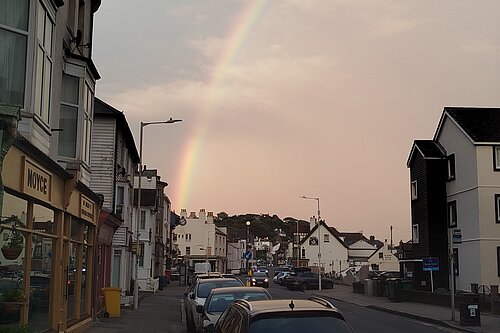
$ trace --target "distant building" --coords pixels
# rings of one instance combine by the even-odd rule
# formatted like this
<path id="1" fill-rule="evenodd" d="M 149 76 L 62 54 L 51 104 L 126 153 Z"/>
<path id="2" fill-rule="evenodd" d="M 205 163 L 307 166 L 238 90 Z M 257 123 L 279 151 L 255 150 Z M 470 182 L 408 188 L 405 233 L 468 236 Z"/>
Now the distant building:
<path id="1" fill-rule="evenodd" d="M 227 236 L 225 228 L 219 228 L 215 225 L 213 212 L 206 212 L 205 209 L 201 209 L 198 217 L 194 211 L 187 215 L 186 209 L 181 209 L 180 218 L 186 220 L 185 225 L 180 225 L 175 228 L 173 237 L 179 251 L 178 258 L 184 261 L 189 267 L 193 267 L 196 262 L 210 262 L 213 271 L 226 272 L 227 268 Z"/>

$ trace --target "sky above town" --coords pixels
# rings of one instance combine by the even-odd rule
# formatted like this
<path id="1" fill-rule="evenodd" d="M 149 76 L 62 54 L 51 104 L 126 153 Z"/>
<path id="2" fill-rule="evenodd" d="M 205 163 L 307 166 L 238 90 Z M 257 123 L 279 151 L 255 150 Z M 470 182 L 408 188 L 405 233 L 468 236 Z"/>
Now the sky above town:
<path id="1" fill-rule="evenodd" d="M 411 240 L 410 193 L 409 171 L 405 164 L 415 139 L 432 139 L 445 106 L 500 107 L 500 2 L 496 0 L 202 0 L 150 0 L 146 1 L 104 0 L 95 16 L 94 27 L 93 59 L 102 77 L 97 83 L 96 96 L 125 113 L 138 149 L 140 122 L 165 120 L 171 117 L 183 122 L 166 125 L 151 125 L 144 128 L 143 162 L 149 169 L 157 169 L 162 180 L 169 184 L 165 191 L 175 210 L 225 212 L 231 215 L 254 213 L 306 219 L 317 214 L 317 200 L 300 199 L 302 195 L 319 198 L 321 218 L 340 231 L 362 232 L 382 240 L 389 239 L 392 225 L 394 242 Z"/>

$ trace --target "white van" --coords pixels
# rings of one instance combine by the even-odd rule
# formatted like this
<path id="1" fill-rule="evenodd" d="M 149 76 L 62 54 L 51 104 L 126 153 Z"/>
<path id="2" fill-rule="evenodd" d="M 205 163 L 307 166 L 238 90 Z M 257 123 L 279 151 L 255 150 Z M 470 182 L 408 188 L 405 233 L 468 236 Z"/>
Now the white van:
<path id="1" fill-rule="evenodd" d="M 211 267 L 210 263 L 195 263 L 194 272 L 196 274 L 204 273 L 208 273 L 211 272 Z"/>

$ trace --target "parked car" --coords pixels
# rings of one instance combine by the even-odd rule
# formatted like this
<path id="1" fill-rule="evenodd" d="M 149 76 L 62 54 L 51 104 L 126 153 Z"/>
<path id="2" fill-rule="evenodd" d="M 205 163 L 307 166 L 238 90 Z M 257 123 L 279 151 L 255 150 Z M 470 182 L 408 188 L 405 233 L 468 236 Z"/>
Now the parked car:
<path id="1" fill-rule="evenodd" d="M 288 272 L 283 272 L 283 274 L 277 280 L 278 284 L 282 285 L 283 287 L 285 284 L 285 280 L 287 277 L 292 275 L 293 276 L 297 274 L 294 272 L 290 272 L 290 271 Z"/>
<path id="2" fill-rule="evenodd" d="M 214 327 L 208 327 L 207 331 L 220 333 L 225 332 L 239 333 L 256 332 L 280 332 L 337 333 L 353 333 L 354 331 L 339 310 L 326 300 L 318 297 L 312 297 L 307 300 L 300 299 L 294 300 L 285 299 L 279 300 L 267 300 L 250 302 L 243 300 L 238 300 L 232 303 L 222 314 Z"/>
<path id="3" fill-rule="evenodd" d="M 283 272 L 287 272 L 291 270 L 287 267 L 281 266 L 280 267 L 276 267 L 274 270 L 274 274 L 272 275 L 276 276 L 280 273 Z"/>
<path id="4" fill-rule="evenodd" d="M 219 317 L 232 302 L 239 299 L 244 299 L 248 301 L 271 299 L 271 295 L 264 289 L 260 287 L 227 287 L 225 288 L 217 288 L 212 290 L 208 296 L 203 306 L 199 305 L 196 309 L 201 316 L 201 320 L 199 321 L 199 325 L 196 329 L 197 332 L 205 332 L 210 325 L 214 326 Z"/>
<path id="5" fill-rule="evenodd" d="M 281 277 L 286 273 L 282 271 L 283 272 L 280 272 L 276 275 L 273 277 L 273 282 L 277 284 L 279 283 L 278 280 Z"/>
<path id="6" fill-rule="evenodd" d="M 186 323 L 189 332 L 193 332 L 197 325 L 197 321 L 199 320 L 199 316 L 195 309 L 199 305 L 204 305 L 204 303 L 211 290 L 217 288 L 241 286 L 245 286 L 239 279 L 225 278 L 219 277 L 221 278 L 201 279 L 197 279 L 194 285 L 189 288 L 185 294 L 185 303 Z"/>
<path id="7" fill-rule="evenodd" d="M 319 289 L 319 278 L 317 273 L 313 273 L 309 272 L 310 273 L 304 273 L 293 276 L 293 275 L 287 277 L 285 281 L 285 285 L 288 289 L 293 290 Z M 333 288 L 334 284 L 332 279 L 323 277 L 321 279 L 322 288 L 329 289 Z"/>
<path id="8" fill-rule="evenodd" d="M 269 278 L 267 274 L 263 272 L 255 272 L 251 277 L 251 285 L 254 286 L 261 286 L 265 288 L 268 288 L 269 286 Z"/>

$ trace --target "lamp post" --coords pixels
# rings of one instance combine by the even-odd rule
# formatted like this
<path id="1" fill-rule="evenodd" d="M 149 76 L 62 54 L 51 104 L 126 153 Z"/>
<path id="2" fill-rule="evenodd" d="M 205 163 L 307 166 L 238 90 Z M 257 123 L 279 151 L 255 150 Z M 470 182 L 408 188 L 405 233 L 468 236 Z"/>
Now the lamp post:
<path id="1" fill-rule="evenodd" d="M 320 291 L 321 289 L 321 239 L 321 233 L 320 228 L 321 228 L 320 207 L 320 198 L 318 197 L 312 197 L 302 196 L 299 198 L 305 199 L 316 200 L 317 202 L 317 216 L 318 222 L 317 220 L 318 232 L 318 266 L 319 270 L 318 275 L 318 285 Z"/>
<path id="2" fill-rule="evenodd" d="M 137 310 L 138 308 L 138 296 L 139 292 L 138 283 L 139 253 L 140 249 L 139 236 L 139 228 L 141 216 L 141 190 L 142 168 L 142 159 L 143 137 L 143 130 L 145 126 L 159 124 L 169 124 L 183 121 L 179 119 L 171 119 L 164 121 L 141 122 L 140 125 L 139 157 L 138 185 L 137 205 L 136 218 L 136 257 L 135 279 L 133 296 L 134 300 L 134 309 Z"/>
<path id="3" fill-rule="evenodd" d="M 250 241 L 249 236 L 249 230 L 251 223 L 250 221 L 246 221 L 247 231 L 246 243 L 247 251 L 251 250 L 250 249 L 249 245 Z M 248 272 L 249 270 L 249 259 L 247 256 L 246 261 L 246 268 Z"/>
<path id="4" fill-rule="evenodd" d="M 299 228 L 299 222 L 297 219 L 296 224 L 296 229 L 297 247 L 297 267 L 301 266 L 300 265 L 300 245 Z"/>

